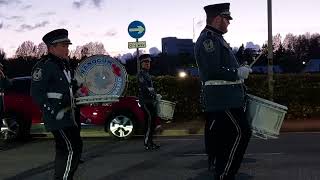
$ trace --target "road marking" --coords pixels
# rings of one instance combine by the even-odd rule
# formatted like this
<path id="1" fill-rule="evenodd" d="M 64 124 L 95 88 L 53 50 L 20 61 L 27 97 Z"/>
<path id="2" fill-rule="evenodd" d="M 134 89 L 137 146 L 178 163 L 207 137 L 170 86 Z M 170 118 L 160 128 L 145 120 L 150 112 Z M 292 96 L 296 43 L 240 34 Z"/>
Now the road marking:
<path id="1" fill-rule="evenodd" d="M 190 139 L 192 138 L 188 139 L 177 138 L 175 139 L 157 139 L 154 141 L 198 141 L 201 139 Z"/>
<path id="2" fill-rule="evenodd" d="M 247 156 L 252 156 L 261 155 L 265 156 L 268 155 L 266 156 L 270 155 L 268 156 L 277 155 L 281 155 L 285 154 L 280 152 L 278 153 L 248 153 L 244 155 Z M 207 156 L 207 154 L 203 153 L 189 153 L 185 154 L 182 155 L 186 156 Z"/>
<path id="3" fill-rule="evenodd" d="M 266 156 L 279 155 L 283 155 L 284 153 L 279 152 L 277 153 L 248 153 L 244 155 L 246 156 L 250 156 L 261 155 Z"/>
<path id="4" fill-rule="evenodd" d="M 320 132 L 313 131 L 315 132 L 311 131 L 309 132 L 281 132 L 282 136 L 284 134 L 320 134 Z M 281 136 L 281 135 L 280 134 L 280 136 Z"/>

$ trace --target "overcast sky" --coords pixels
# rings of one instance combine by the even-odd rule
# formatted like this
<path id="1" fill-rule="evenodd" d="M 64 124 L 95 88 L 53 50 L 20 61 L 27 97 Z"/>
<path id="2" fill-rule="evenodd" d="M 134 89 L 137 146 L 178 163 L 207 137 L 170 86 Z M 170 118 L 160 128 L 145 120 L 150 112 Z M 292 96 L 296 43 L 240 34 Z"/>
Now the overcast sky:
<path id="1" fill-rule="evenodd" d="M 205 25 L 205 13 L 202 7 L 209 4 L 227 2 L 219 0 L 117 0 L 0 0 L 0 48 L 4 49 L 8 56 L 12 55 L 20 44 L 24 41 L 29 40 L 33 41 L 35 44 L 39 44 L 43 35 L 47 32 L 57 28 L 65 28 L 69 30 L 69 36 L 73 43 L 70 49 L 74 49 L 77 46 L 96 41 L 103 43 L 107 52 L 112 55 L 121 54 L 134 51 L 127 48 L 127 43 L 135 40 L 129 36 L 127 30 L 129 23 L 135 20 L 142 21 L 146 27 L 146 34 L 139 40 L 148 42 L 146 50 L 152 47 L 156 47 L 161 50 L 161 38 L 170 36 L 180 38 L 193 38 L 193 24 L 195 28 L 195 40 Z M 230 43 L 232 47 L 238 47 L 242 44 L 251 41 L 255 44 L 262 45 L 267 39 L 267 0 L 230 0 L 231 4 L 231 13 L 234 19 L 229 26 L 229 31 L 225 36 L 226 40 Z M 320 1 L 316 0 L 273 0 L 273 34 L 280 33 L 284 39 L 286 33 L 292 33 L 296 35 L 303 34 L 307 32 L 314 33 L 319 33 L 320 29 L 320 25 L 319 21 L 320 15 Z"/>

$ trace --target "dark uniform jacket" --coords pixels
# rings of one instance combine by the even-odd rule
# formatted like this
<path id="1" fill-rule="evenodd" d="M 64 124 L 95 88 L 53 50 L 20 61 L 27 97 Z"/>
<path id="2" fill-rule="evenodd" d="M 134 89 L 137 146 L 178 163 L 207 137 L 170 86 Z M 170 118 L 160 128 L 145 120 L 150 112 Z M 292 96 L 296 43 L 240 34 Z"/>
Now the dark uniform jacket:
<path id="1" fill-rule="evenodd" d="M 31 95 L 37 104 L 39 105 L 43 115 L 43 119 L 46 129 L 50 131 L 61 129 L 66 127 L 77 126 L 75 120 L 74 121 L 72 90 L 71 81 L 71 77 L 70 72 L 68 68 L 67 62 L 51 54 L 41 59 L 34 67 L 32 71 Z M 57 119 L 57 115 L 59 111 L 65 112 L 63 117 L 61 119 Z"/>
<path id="2" fill-rule="evenodd" d="M 2 90 L 7 88 L 11 86 L 11 81 L 6 77 L 0 80 L 0 89 Z"/>
<path id="3" fill-rule="evenodd" d="M 142 69 L 138 75 L 139 91 L 139 102 L 142 104 L 154 103 L 153 104 L 156 102 L 156 93 L 154 88 L 153 85 L 151 77 L 147 71 L 143 70 Z"/>
<path id="4" fill-rule="evenodd" d="M 195 56 L 199 71 L 200 78 L 202 82 L 203 94 L 203 101 L 206 112 L 210 112 L 220 110 L 224 110 L 230 108 L 238 108 L 244 106 L 245 88 L 243 83 L 237 84 L 232 84 L 234 82 L 239 82 L 239 78 L 237 74 L 237 68 L 240 66 L 230 47 L 224 39 L 221 32 L 211 26 L 207 25 L 200 35 L 195 45 Z M 223 82 L 218 85 L 206 85 L 204 84 L 209 81 L 213 82 Z M 224 86 L 224 82 L 229 83 L 231 82 L 231 84 L 225 84 Z"/>

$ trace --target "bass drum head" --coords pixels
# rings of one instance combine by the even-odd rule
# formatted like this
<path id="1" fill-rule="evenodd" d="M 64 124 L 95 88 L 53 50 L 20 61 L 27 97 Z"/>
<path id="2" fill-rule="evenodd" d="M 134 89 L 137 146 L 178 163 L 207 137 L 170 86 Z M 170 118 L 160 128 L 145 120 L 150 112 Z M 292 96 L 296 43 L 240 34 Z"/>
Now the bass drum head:
<path id="1" fill-rule="evenodd" d="M 95 55 L 87 58 L 82 62 L 80 64 L 76 70 L 75 77 L 79 84 L 81 84 L 80 88 L 81 96 L 86 96 L 107 95 L 112 95 L 121 96 L 126 88 L 127 78 L 127 73 L 123 65 L 117 60 L 108 56 L 104 55 Z"/>

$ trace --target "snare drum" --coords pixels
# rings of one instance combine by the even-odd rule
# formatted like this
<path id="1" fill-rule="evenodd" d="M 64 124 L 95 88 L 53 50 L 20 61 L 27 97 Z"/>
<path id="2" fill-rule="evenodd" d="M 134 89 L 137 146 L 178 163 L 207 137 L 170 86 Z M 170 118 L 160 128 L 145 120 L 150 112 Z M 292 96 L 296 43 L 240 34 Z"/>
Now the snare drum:
<path id="1" fill-rule="evenodd" d="M 278 138 L 279 133 L 286 113 L 288 109 L 287 107 L 259 97 L 248 94 L 247 113 L 247 117 L 250 124 L 251 124 L 253 135 L 257 137 L 265 139 L 272 138 Z"/>
<path id="2" fill-rule="evenodd" d="M 162 119 L 166 120 L 173 119 L 173 116 L 176 103 L 164 100 L 158 100 L 157 107 L 157 115 Z"/>

